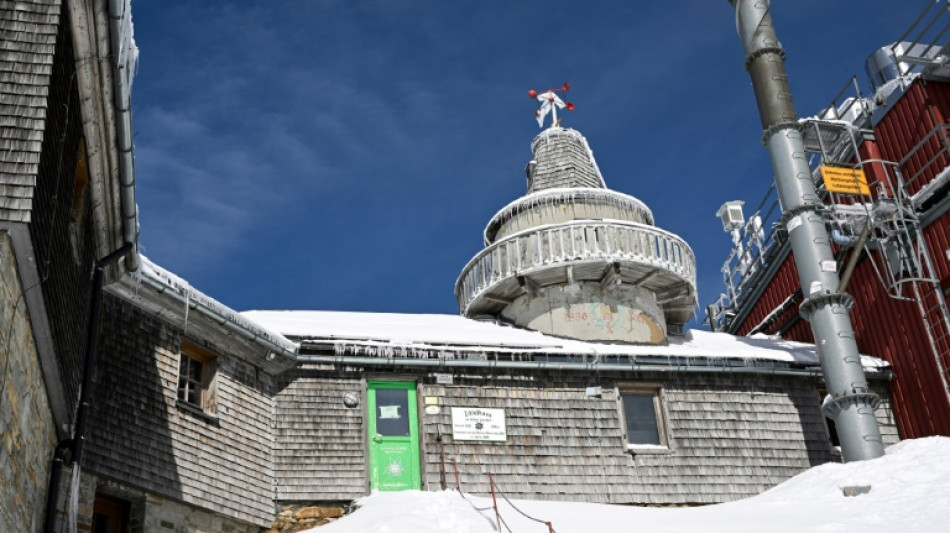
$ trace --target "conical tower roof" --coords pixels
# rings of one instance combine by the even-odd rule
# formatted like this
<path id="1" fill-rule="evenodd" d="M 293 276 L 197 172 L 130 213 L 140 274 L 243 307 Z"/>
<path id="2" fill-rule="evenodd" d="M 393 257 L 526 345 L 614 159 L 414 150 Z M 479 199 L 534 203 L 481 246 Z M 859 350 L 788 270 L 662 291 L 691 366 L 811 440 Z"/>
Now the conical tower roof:
<path id="1" fill-rule="evenodd" d="M 678 333 L 692 317 L 696 303 L 695 260 L 692 250 L 680 237 L 655 227 L 651 210 L 637 198 L 608 189 L 585 137 L 577 131 L 554 124 L 531 142 L 533 158 L 526 167 L 528 180 L 527 193 L 501 209 L 489 222 L 484 232 L 485 248 L 465 266 L 455 286 L 462 315 L 472 317 L 488 316 L 549 334 L 589 341 L 641 344 L 665 344 L 668 332 Z"/>

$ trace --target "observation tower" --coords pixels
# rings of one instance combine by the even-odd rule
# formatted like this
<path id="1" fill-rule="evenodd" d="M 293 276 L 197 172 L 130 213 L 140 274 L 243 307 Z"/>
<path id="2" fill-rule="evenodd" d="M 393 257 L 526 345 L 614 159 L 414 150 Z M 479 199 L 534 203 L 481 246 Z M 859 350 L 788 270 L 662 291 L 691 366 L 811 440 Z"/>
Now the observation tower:
<path id="1" fill-rule="evenodd" d="M 561 88 L 541 93 L 531 90 L 528 95 L 541 103 L 536 117 L 541 128 L 550 113 L 552 123 L 532 141 L 533 159 L 527 164 L 527 193 L 501 209 L 490 219 L 484 232 L 484 248 L 463 269 L 454 289 L 462 315 L 471 318 L 495 318 L 547 334 L 587 341 L 638 344 L 666 344 L 668 334 L 678 334 L 693 315 L 696 303 L 695 257 L 690 247 L 679 236 L 655 227 L 652 211 L 637 198 L 608 189 L 585 137 L 573 129 L 560 127 L 557 109 L 573 110 L 573 104 L 563 102 L 557 93 L 567 92 L 568 83 Z"/>

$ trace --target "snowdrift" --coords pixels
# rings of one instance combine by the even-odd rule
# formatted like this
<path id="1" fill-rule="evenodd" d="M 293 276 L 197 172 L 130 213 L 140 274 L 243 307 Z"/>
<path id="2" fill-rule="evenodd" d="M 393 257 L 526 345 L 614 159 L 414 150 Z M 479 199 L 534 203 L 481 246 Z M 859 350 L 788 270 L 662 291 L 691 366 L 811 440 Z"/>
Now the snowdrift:
<path id="1" fill-rule="evenodd" d="M 723 533 L 804 532 L 944 532 L 950 528 L 950 437 L 931 437 L 903 442 L 888 448 L 886 456 L 875 460 L 845 464 L 827 464 L 813 468 L 758 496 L 737 502 L 694 508 L 645 508 L 615 505 L 541 501 L 516 501 L 510 502 L 526 514 L 543 521 L 550 521 L 557 533 L 585 533 L 595 531 L 646 531 Z M 377 493 L 360 500 L 356 511 L 334 523 L 310 530 L 321 533 L 491 533 L 497 531 L 490 497 L 462 496 L 453 491 L 437 492 L 408 491 L 395 493 Z M 525 517 L 508 503 L 499 498 L 499 509 L 504 522 L 500 531 L 519 533 L 547 533 L 547 526 Z M 868 487 L 871 491 L 855 496 L 844 496 L 846 487 Z"/>

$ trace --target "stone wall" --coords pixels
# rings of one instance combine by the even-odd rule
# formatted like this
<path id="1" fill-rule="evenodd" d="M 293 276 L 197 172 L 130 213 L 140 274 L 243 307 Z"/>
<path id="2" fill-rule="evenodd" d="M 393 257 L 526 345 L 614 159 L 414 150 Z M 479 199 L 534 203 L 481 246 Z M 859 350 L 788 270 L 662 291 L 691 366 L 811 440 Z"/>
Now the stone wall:
<path id="1" fill-rule="evenodd" d="M 262 533 L 294 533 L 327 524 L 340 518 L 347 512 L 347 505 L 318 504 L 290 504 L 282 506 L 272 527 Z"/>
<path id="2" fill-rule="evenodd" d="M 127 502 L 129 511 L 129 520 L 127 533 L 258 533 L 262 527 L 243 522 L 193 506 L 94 475 L 84 470 L 81 476 L 76 519 L 78 531 L 83 532 L 93 531 L 93 515 L 96 497 L 102 495 Z M 59 501 L 60 512 L 57 517 L 58 522 L 55 531 L 66 531 L 65 503 L 68 497 L 71 468 L 66 467 L 63 474 L 64 478 Z"/>
<path id="3" fill-rule="evenodd" d="M 0 531 L 34 532 L 43 527 L 46 494 L 52 455 L 56 440 L 55 429 L 27 311 L 10 238 L 6 232 L 0 231 L 0 373 L 0 482 Z"/>

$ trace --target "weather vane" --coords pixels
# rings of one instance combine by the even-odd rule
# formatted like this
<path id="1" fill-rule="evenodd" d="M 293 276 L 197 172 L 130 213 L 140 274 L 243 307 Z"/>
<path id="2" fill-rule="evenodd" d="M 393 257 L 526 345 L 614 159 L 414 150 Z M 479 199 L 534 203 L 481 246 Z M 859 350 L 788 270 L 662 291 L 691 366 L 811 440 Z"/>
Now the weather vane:
<path id="1" fill-rule="evenodd" d="M 574 104 L 569 102 L 566 103 L 555 93 L 560 92 L 564 93 L 571 87 L 566 81 L 560 89 L 552 89 L 540 94 L 534 89 L 528 91 L 529 97 L 541 102 L 541 106 L 536 112 L 536 116 L 539 126 L 543 128 L 544 119 L 550 112 L 552 115 L 552 122 L 551 127 L 560 126 L 560 120 L 557 115 L 557 109 L 561 109 L 565 108 L 570 111 L 574 111 Z"/>

